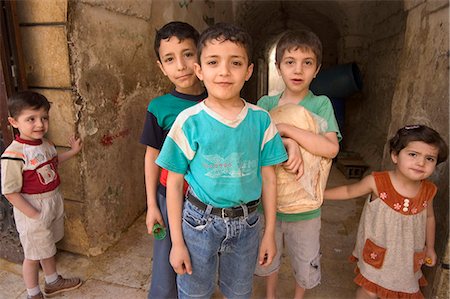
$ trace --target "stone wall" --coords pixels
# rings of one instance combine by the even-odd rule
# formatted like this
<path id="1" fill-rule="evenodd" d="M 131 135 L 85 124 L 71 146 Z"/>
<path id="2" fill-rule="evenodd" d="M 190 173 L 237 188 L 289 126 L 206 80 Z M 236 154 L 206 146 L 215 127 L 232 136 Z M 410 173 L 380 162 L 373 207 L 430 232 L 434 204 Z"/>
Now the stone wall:
<path id="1" fill-rule="evenodd" d="M 68 4 L 66 0 L 49 0 L 45 1 L 30 0 L 26 1 L 17 1 L 17 12 L 20 25 L 20 32 L 26 69 L 27 82 L 30 88 L 45 95 L 52 103 L 52 107 L 50 111 L 50 124 L 48 136 L 56 145 L 58 151 L 67 150 L 67 140 L 69 136 L 77 133 L 77 126 L 79 107 L 73 92 L 69 60 L 69 52 L 67 36 L 68 21 L 67 16 Z M 88 239 L 83 222 L 84 218 L 82 211 L 84 199 L 84 190 L 82 165 L 83 152 L 61 165 L 60 170 L 62 181 L 61 188 L 65 199 L 66 217 L 66 235 L 61 247 L 74 248 L 73 252 L 88 248 Z"/>
<path id="2" fill-rule="evenodd" d="M 406 26 L 404 46 L 400 56 L 398 76 L 393 97 L 388 135 L 394 134 L 398 128 L 407 124 L 416 123 L 425 124 L 437 130 L 448 144 L 449 140 L 449 7 L 448 1 L 430 1 L 405 1 L 405 10 L 408 14 Z M 432 179 L 438 186 L 438 192 L 434 200 L 434 208 L 436 219 L 436 243 L 435 248 L 439 258 L 444 264 L 449 265 L 449 255 L 444 253 L 448 247 L 449 217 L 448 213 L 449 209 L 449 164 L 448 160 L 437 167 Z M 445 271 L 440 275 L 448 278 L 448 269 L 442 268 L 440 262 L 436 267 L 432 268 L 425 267 L 427 279 L 433 281 L 436 270 Z M 391 161 L 386 147 L 383 162 L 385 168 L 389 166 Z M 442 287 L 434 286 L 440 290 L 446 290 L 448 295 L 448 283 L 439 279 L 435 283 L 443 283 Z M 426 295 L 431 293 L 433 285 L 426 289 Z"/>

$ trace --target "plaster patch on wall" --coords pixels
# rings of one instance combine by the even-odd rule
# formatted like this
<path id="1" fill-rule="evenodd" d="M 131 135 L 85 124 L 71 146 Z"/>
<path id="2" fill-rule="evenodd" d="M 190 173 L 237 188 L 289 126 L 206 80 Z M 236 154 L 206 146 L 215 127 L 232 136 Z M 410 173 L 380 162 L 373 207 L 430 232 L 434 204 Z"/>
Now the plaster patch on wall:
<path id="1" fill-rule="evenodd" d="M 80 131 L 81 131 L 83 136 L 91 136 L 97 133 L 98 131 L 98 126 L 96 120 L 88 116 L 86 116 L 86 120 L 84 124 L 84 126 L 80 127 Z"/>

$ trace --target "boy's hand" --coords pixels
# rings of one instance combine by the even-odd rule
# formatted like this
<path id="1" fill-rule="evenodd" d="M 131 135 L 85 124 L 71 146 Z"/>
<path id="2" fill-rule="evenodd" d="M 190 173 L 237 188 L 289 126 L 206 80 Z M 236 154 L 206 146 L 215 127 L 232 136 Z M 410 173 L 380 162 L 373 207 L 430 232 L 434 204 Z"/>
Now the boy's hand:
<path id="1" fill-rule="evenodd" d="M 283 142 L 285 146 L 286 150 L 288 154 L 288 160 L 282 164 L 283 167 L 287 172 L 295 175 L 297 181 L 301 178 L 304 172 L 304 169 L 303 160 L 299 146 L 294 140 L 287 138 L 283 138 Z"/>
<path id="2" fill-rule="evenodd" d="M 268 266 L 272 263 L 273 259 L 275 256 L 277 251 L 276 244 L 274 238 L 264 233 L 261 243 L 259 251 L 259 257 L 258 259 L 259 265 L 267 267 Z"/>
<path id="3" fill-rule="evenodd" d="M 76 154 L 77 153 L 81 150 L 82 145 L 81 138 L 76 138 L 75 136 L 71 136 L 68 141 L 69 144 L 71 148 L 71 151 Z"/>
<path id="4" fill-rule="evenodd" d="M 183 244 L 178 246 L 173 245 L 171 250 L 170 253 L 170 263 L 172 266 L 175 272 L 180 275 L 186 274 L 186 273 L 190 275 L 192 274 L 192 267 L 189 254 L 187 247 Z"/>
<path id="5" fill-rule="evenodd" d="M 428 248 L 427 246 L 425 253 L 426 251 L 426 257 L 424 263 L 427 266 L 432 267 L 436 264 L 437 258 L 436 252 L 435 252 L 434 248 Z"/>
<path id="6" fill-rule="evenodd" d="M 148 232 L 151 236 L 153 233 L 153 226 L 157 223 L 158 223 L 162 226 L 165 227 L 165 224 L 162 217 L 160 210 L 156 207 L 148 207 L 146 217 L 146 224 Z"/>

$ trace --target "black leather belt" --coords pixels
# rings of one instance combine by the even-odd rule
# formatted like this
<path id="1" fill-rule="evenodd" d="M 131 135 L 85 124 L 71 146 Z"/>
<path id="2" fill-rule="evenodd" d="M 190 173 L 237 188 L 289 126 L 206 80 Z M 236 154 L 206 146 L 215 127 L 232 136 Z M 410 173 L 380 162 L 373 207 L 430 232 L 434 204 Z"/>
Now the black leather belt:
<path id="1" fill-rule="evenodd" d="M 233 218 L 240 217 L 244 216 L 244 209 L 240 206 L 229 208 L 218 208 L 212 207 L 211 214 L 225 218 Z M 205 211 L 208 205 L 201 201 L 196 197 L 189 192 L 188 191 L 186 198 L 192 204 L 203 211 Z M 259 198 L 244 205 L 247 207 L 248 214 L 255 212 L 260 202 Z"/>

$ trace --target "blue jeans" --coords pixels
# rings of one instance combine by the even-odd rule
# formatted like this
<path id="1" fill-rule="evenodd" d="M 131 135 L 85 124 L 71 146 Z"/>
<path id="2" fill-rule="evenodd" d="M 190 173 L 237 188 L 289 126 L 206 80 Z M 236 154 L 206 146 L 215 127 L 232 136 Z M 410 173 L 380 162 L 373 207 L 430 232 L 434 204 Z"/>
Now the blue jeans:
<path id="1" fill-rule="evenodd" d="M 148 295 L 148 299 L 173 299 L 177 297 L 176 274 L 169 262 L 169 256 L 172 245 L 168 223 L 167 209 L 165 188 L 159 184 L 157 194 L 157 200 L 166 228 L 167 234 L 165 238 L 161 240 L 154 239 L 153 244 L 153 254 L 152 277 Z"/>
<path id="2" fill-rule="evenodd" d="M 204 212 L 186 200 L 184 207 L 182 228 L 184 239 L 189 252 L 193 270 L 191 275 L 178 275 L 177 279 L 178 289 L 178 295 L 180 299 L 189 298 L 211 298 L 216 285 L 218 271 L 218 280 L 220 289 L 223 295 L 229 299 L 240 298 L 251 298 L 253 277 L 258 255 L 260 225 L 259 220 L 259 214 L 256 210 L 249 215 L 244 205 L 244 216 L 235 218 L 224 218 L 210 214 L 212 206 L 208 206 Z"/>

